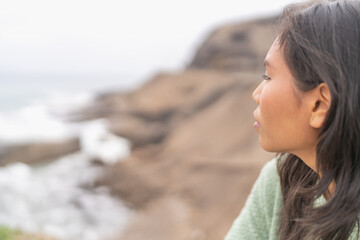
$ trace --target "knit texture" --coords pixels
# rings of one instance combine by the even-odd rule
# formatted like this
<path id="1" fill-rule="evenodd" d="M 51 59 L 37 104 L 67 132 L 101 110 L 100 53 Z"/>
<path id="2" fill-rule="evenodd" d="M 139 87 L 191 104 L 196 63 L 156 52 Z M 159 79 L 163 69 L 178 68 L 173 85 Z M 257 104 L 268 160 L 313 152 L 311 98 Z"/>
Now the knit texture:
<path id="1" fill-rule="evenodd" d="M 273 158 L 270 162 L 266 163 L 261 172 L 252 189 L 243 209 L 240 214 L 234 222 L 231 228 L 225 238 L 225 240 L 274 240 L 278 239 L 277 230 L 278 232 L 279 221 L 282 205 L 282 196 L 279 176 L 277 170 L 277 159 Z M 315 206 L 319 206 L 327 202 L 323 196 L 315 200 Z M 349 240 L 355 240 L 356 236 L 357 228 L 355 228 L 350 237 Z"/>

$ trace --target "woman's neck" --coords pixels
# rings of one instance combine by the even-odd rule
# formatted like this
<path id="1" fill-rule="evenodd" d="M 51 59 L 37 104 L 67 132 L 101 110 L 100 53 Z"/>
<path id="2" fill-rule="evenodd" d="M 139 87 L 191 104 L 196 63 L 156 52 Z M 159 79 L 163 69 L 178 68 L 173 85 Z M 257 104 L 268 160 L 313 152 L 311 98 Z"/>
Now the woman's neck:
<path id="1" fill-rule="evenodd" d="M 305 151 L 303 151 L 296 154 L 295 155 L 299 157 L 305 164 L 317 173 L 320 177 L 321 179 L 321 172 L 317 169 L 316 158 L 316 148 Z M 335 190 L 335 182 L 332 182 L 329 186 L 328 190 L 324 193 L 324 196 L 327 201 L 330 199 Z"/>

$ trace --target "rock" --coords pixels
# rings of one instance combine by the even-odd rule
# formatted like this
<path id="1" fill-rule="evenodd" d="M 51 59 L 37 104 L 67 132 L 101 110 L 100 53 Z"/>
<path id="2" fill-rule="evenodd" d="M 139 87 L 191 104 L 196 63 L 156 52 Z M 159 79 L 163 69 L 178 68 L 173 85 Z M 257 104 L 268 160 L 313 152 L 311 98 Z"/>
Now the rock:
<path id="1" fill-rule="evenodd" d="M 6 146 L 1 148 L 0 155 L 0 165 L 3 166 L 11 163 L 18 162 L 22 162 L 28 164 L 42 163 L 47 161 L 54 160 L 58 158 L 75 152 L 80 150 L 80 144 L 78 138 L 74 138 L 59 142 L 34 143 Z"/>
<path id="2" fill-rule="evenodd" d="M 131 114 L 121 114 L 120 116 L 114 117 L 109 118 L 110 123 L 110 131 L 115 134 L 125 138 L 129 140 L 133 149 L 147 145 L 161 142 L 166 135 L 169 127 L 167 123 L 160 123 L 157 121 L 147 121 Z"/>
<path id="3" fill-rule="evenodd" d="M 188 70 L 178 73 L 158 74 L 142 87 L 126 95 L 123 94 L 117 95 L 113 93 L 101 98 L 89 115 L 85 110 L 83 115 L 88 116 L 92 114 L 103 118 L 107 118 L 110 122 L 110 130 L 117 135 L 127 138 L 132 144 L 133 149 L 162 142 L 167 135 L 176 124 L 210 105 L 223 95 L 230 89 L 239 87 L 245 88 L 255 80 L 254 74 L 242 73 L 231 73 L 207 70 Z M 106 106 L 106 111 L 101 107 L 98 113 L 95 113 L 98 106 Z"/>
<path id="4" fill-rule="evenodd" d="M 95 158 L 91 159 L 90 163 L 94 166 L 100 166 L 102 167 L 106 165 L 106 163 L 102 160 L 98 158 Z"/>
<path id="5" fill-rule="evenodd" d="M 207 68 L 225 71 L 240 72 L 244 71 L 253 72 L 257 72 L 262 71 L 264 58 L 276 35 L 276 29 L 275 24 L 278 18 L 279 17 L 270 17 L 266 18 L 226 25 L 215 29 L 197 51 L 188 68 L 193 69 L 199 69 Z"/>
<path id="6" fill-rule="evenodd" d="M 177 74 L 166 74 L 156 77 L 142 88 L 133 93 L 131 102 L 124 103 L 124 105 L 131 106 L 132 111 L 129 110 L 127 114 L 123 113 L 114 118 L 110 118 L 111 125 L 111 129 L 114 133 L 129 139 L 132 143 L 134 148 L 140 147 L 149 144 L 160 143 L 177 123 L 211 104 L 224 94 L 228 90 L 242 84 L 244 85 L 249 84 L 244 80 L 250 76 L 245 74 L 232 74 L 213 71 L 187 71 Z M 245 82 L 240 82 L 242 78 Z"/>
<path id="7" fill-rule="evenodd" d="M 108 117 L 114 115 L 116 115 L 122 112 L 127 110 L 126 106 L 122 105 L 127 101 L 127 99 L 131 93 L 115 92 L 110 92 L 106 93 L 103 93 L 97 96 L 93 103 L 90 105 L 85 107 L 69 113 L 66 117 L 66 120 L 73 122 L 78 122 Z"/>
<path id="8" fill-rule="evenodd" d="M 139 215 L 130 226 L 125 236 L 119 239 L 195 239 L 203 236 L 210 240 L 223 238 L 232 222 L 239 212 L 261 167 L 267 159 L 271 159 L 273 155 L 263 152 L 258 145 L 257 133 L 252 130 L 253 121 L 252 114 L 256 104 L 251 100 L 251 94 L 258 81 L 259 76 L 250 74 L 241 74 L 223 73 L 218 80 L 205 82 L 208 89 L 219 89 L 221 85 L 224 90 L 209 102 L 201 107 L 192 107 L 196 104 L 183 105 L 175 112 L 173 116 L 181 116 L 168 130 L 167 136 L 161 142 L 135 148 L 128 159 L 110 168 L 100 183 L 109 186 L 114 195 L 118 196 L 130 206 L 139 210 Z M 165 210 L 169 226 L 162 228 L 156 217 L 162 214 L 159 205 L 163 204 L 173 198 L 187 210 L 186 222 L 179 220 L 175 209 Z M 209 91 L 200 99 L 209 99 L 214 95 L 213 91 Z M 214 71 L 208 71 L 209 79 L 213 75 Z M 191 114 L 183 114 L 192 108 Z M 205 79 L 206 72 L 202 70 L 202 75 Z M 179 224 L 184 226 L 182 230 L 178 229 Z M 154 101 L 161 95 L 154 95 Z M 193 79 L 194 84 L 198 84 L 197 79 Z M 146 223 L 153 227 L 149 228 L 145 227 Z M 133 232 L 140 227 L 141 231 Z M 218 82 L 224 81 L 223 86 Z"/>
<path id="9" fill-rule="evenodd" d="M 142 209 L 159 196 L 163 192 L 162 188 L 161 183 L 156 181 L 158 179 L 150 178 L 145 174 L 141 174 L 143 169 L 137 169 L 135 165 L 130 162 L 120 162 L 113 166 L 105 166 L 106 174 L 100 179 L 95 183 L 95 186 L 100 186 L 105 185 L 110 187 L 111 192 L 114 196 L 119 198 L 129 207 L 136 209 Z"/>
<path id="10" fill-rule="evenodd" d="M 159 198 L 154 201 L 137 215 L 130 226 L 122 235 L 121 239 L 131 240 L 148 239 L 159 239 L 180 240 L 189 239 L 196 228 L 191 224 L 191 218 L 192 212 L 182 200 L 173 196 L 171 197 Z M 190 238 L 193 240 L 201 240 L 198 238 Z M 118 238 L 113 238 L 113 240 L 120 239 Z"/>
<path id="11" fill-rule="evenodd" d="M 22 233 L 20 232 L 14 236 L 14 240 L 56 240 L 56 238 L 50 237 L 43 234 L 32 234 Z"/>
<path id="12" fill-rule="evenodd" d="M 266 161 L 271 159 L 273 155 L 265 152 L 259 147 L 257 134 L 253 129 L 253 112 L 256 106 L 251 98 L 252 92 L 261 80 L 260 72 L 263 68 L 263 59 L 274 38 L 274 17 L 225 26 L 218 29 L 207 39 L 197 52 L 194 59 L 186 70 L 175 73 L 161 73 L 156 75 L 142 87 L 130 93 L 113 93 L 100 97 L 96 106 L 103 106 L 91 110 L 89 115 L 105 117 L 109 120 L 113 132 L 130 140 L 134 146 L 131 155 L 122 162 L 112 166 L 106 166 L 105 174 L 96 184 L 110 187 L 112 194 L 119 197 L 138 213 L 123 235 L 114 239 L 123 240 L 140 240 L 145 239 L 170 240 L 209 240 L 222 239 L 239 213 L 261 168 Z"/>

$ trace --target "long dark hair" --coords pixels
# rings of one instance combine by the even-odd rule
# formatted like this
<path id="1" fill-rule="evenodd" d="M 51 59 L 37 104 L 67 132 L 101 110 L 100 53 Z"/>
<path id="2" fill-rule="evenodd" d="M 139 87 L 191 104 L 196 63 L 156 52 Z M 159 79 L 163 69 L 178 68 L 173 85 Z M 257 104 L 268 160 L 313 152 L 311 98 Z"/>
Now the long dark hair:
<path id="1" fill-rule="evenodd" d="M 285 60 L 295 79 L 297 88 L 304 92 L 311 90 L 321 83 L 326 83 L 330 90 L 331 98 L 331 105 L 324 123 L 320 130 L 316 152 L 316 167 L 321 176 L 310 168 L 297 156 L 285 153 L 278 163 L 278 169 L 282 188 L 283 204 L 279 229 L 279 236 L 281 240 L 315 239 L 334 239 L 339 240 L 347 239 L 359 224 L 360 202 L 360 2 L 356 0 L 343 0 L 341 1 L 317 1 L 310 3 L 291 5 L 285 8 L 280 23 L 280 29 L 279 40 L 282 47 Z M 314 200 L 327 193 L 331 183 L 335 184 L 335 190 L 329 196 L 326 203 L 320 206 L 314 206 Z M 359 230 L 356 237 L 359 238 Z"/>

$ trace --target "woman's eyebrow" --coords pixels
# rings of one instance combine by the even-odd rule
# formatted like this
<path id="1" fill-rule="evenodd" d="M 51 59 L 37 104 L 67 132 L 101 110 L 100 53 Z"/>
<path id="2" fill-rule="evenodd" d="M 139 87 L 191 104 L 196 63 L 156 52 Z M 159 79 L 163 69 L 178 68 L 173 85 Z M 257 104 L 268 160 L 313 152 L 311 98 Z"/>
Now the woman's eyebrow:
<path id="1" fill-rule="evenodd" d="M 271 68 L 271 65 L 267 59 L 265 59 L 264 62 L 264 66 L 270 68 Z"/>

